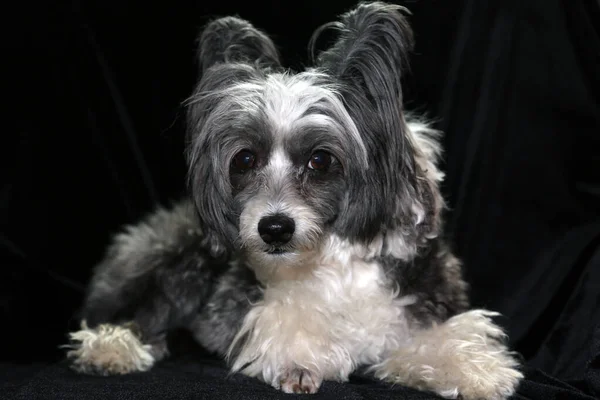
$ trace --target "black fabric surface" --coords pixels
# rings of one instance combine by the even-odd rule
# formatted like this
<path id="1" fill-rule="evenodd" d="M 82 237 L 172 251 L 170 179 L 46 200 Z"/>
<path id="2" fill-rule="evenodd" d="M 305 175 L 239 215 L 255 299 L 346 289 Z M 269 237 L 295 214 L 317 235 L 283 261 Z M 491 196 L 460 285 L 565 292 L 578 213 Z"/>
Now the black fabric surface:
<path id="1" fill-rule="evenodd" d="M 0 315 L 3 345 L 0 349 L 0 397 L 24 399 L 126 399 L 223 398 L 264 399 L 287 397 L 253 379 L 228 375 L 222 363 L 202 356 L 183 355 L 159 365 L 149 373 L 110 378 L 79 377 L 66 368 L 59 345 L 65 343 L 67 330 L 77 327 L 72 317 L 82 299 L 82 291 L 112 232 L 150 211 L 156 203 L 167 203 L 183 194 L 184 183 L 182 102 L 191 91 L 196 75 L 194 40 L 199 28 L 213 15 L 240 14 L 273 35 L 290 67 L 299 68 L 307 61 L 305 47 L 313 30 L 353 5 L 354 1 L 242 2 L 183 1 L 174 3 L 73 1 L 67 2 L 32 2 L 16 4 L 5 15 L 5 35 L 0 35 L 5 63 L 3 133 L 0 139 Z M 526 362 L 526 378 L 515 398 L 536 400 L 600 398 L 600 7 L 597 0 L 408 0 L 401 3 L 411 8 L 417 43 L 405 94 L 408 109 L 427 112 L 447 134 L 444 139 L 447 179 L 443 189 L 449 204 L 448 224 L 457 254 L 464 260 L 474 305 L 500 311 L 512 345 Z M 356 376 L 349 384 L 326 382 L 315 398 L 381 399 L 429 399 L 430 395 Z"/>
<path id="2" fill-rule="evenodd" d="M 355 374 L 347 383 L 325 382 L 317 394 L 311 395 L 286 395 L 254 379 L 239 375 L 229 375 L 227 370 L 220 362 L 210 359 L 186 358 L 168 361 L 158 365 L 149 372 L 109 378 L 77 375 L 73 372 L 63 362 L 43 369 L 39 366 L 17 368 L 13 365 L 1 365 L 0 372 L 10 374 L 11 379 L 1 387 L 4 399 L 26 400 L 33 399 L 144 399 L 152 400 L 200 398 L 247 399 L 276 399 L 298 397 L 320 399 L 360 399 L 379 400 L 390 399 L 433 400 L 442 398 L 432 394 L 398 386 L 393 386 Z M 513 399 L 524 400 L 542 399 L 547 400 L 592 400 L 597 398 L 574 385 L 560 381 L 539 370 L 528 370 L 526 379 Z M 596 386 L 600 382 L 596 376 Z"/>

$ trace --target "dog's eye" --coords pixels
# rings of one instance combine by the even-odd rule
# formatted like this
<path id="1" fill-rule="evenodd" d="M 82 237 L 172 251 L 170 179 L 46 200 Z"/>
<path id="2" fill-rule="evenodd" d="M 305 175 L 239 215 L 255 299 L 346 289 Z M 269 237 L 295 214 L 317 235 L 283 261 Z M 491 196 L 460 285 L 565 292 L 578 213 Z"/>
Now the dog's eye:
<path id="1" fill-rule="evenodd" d="M 247 150 L 242 150 L 234 156 L 232 162 L 232 166 L 241 171 L 245 171 L 253 168 L 255 164 L 256 159 L 255 155 L 251 152 Z"/>
<path id="2" fill-rule="evenodd" d="M 322 151 L 317 151 L 311 155 L 310 159 L 308 163 L 308 168 L 312 170 L 321 171 L 325 171 L 331 165 L 332 161 L 332 157 L 329 153 Z"/>

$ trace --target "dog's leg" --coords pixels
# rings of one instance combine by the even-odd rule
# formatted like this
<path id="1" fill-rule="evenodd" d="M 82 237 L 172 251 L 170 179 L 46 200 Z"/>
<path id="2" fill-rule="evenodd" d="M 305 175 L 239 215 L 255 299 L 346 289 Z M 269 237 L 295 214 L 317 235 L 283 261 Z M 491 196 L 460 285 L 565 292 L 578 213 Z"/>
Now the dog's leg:
<path id="1" fill-rule="evenodd" d="M 166 334 L 197 310 L 210 289 L 210 285 L 206 285 L 213 273 L 207 262 L 209 258 L 206 248 L 210 247 L 200 229 L 191 204 L 184 202 L 170 210 L 160 209 L 138 224 L 127 228 L 125 232 L 116 236 L 103 261 L 96 267 L 85 301 L 81 316 L 82 324 L 81 329 L 70 334 L 71 343 L 66 346 L 69 350 L 67 356 L 74 370 L 84 373 L 105 375 L 122 374 L 148 370 L 158 361 L 167 355 Z"/>
<path id="2" fill-rule="evenodd" d="M 347 380 L 354 367 L 352 359 L 342 344 L 337 343 L 330 333 L 337 329 L 326 316 L 311 312 L 312 306 L 303 307 L 290 301 L 288 305 L 283 302 L 272 302 L 254 307 L 247 315 L 241 328 L 233 342 L 229 357 L 232 362 L 232 371 L 259 378 L 270 385 L 287 393 L 316 393 L 324 379 L 342 381 Z M 291 295 L 290 300 L 295 298 Z"/>
<path id="3" fill-rule="evenodd" d="M 466 400 L 496 400 L 505 399 L 512 395 L 523 375 L 518 369 L 518 363 L 502 342 L 505 333 L 488 318 L 497 314 L 482 310 L 473 310 L 454 316 L 445 322 L 425 330 L 416 331 L 407 345 L 392 352 L 387 359 L 372 368 L 378 378 L 418 389 L 432 391 L 446 398 L 456 398 L 460 396 Z"/>
<path id="4" fill-rule="evenodd" d="M 376 274 L 369 275 L 371 264 L 366 263 L 354 266 L 352 278 L 345 281 L 340 277 L 351 275 L 347 272 L 339 272 L 346 267 L 331 268 L 317 278 L 294 281 L 282 281 L 266 289 L 262 300 L 254 304 L 246 316 L 230 348 L 229 356 L 232 371 L 258 378 L 278 389 L 288 393 L 316 393 L 324 379 L 345 382 L 358 365 L 377 362 L 391 343 L 396 343 L 397 331 L 407 329 L 400 311 L 404 300 L 393 299 L 387 290 L 378 290 Z M 344 287 L 337 292 L 329 291 L 324 296 L 324 282 L 338 282 Z M 360 299 L 354 297 L 355 283 L 359 281 L 364 294 Z"/>
<path id="5" fill-rule="evenodd" d="M 150 345 L 143 341 L 136 323 L 132 321 L 124 324 L 101 324 L 93 328 L 88 327 L 87 323 L 83 320 L 81 330 L 70 333 L 71 344 L 65 346 L 70 349 L 67 353 L 72 369 L 81 373 L 105 376 L 145 371 L 149 369 L 161 358 L 166 354 L 166 345 L 163 340 Z"/>
<path id="6" fill-rule="evenodd" d="M 122 322 L 105 322 L 89 325 L 86 319 L 82 319 L 81 330 L 70 333 L 70 344 L 66 345 L 68 349 L 67 357 L 71 363 L 71 367 L 77 372 L 104 376 L 146 371 L 150 369 L 154 364 L 168 355 L 165 332 L 169 329 L 169 319 L 172 314 L 171 307 L 167 302 L 157 297 L 150 303 L 137 309 L 132 318 Z M 89 307 L 84 314 L 92 321 L 96 321 L 94 310 Z"/>

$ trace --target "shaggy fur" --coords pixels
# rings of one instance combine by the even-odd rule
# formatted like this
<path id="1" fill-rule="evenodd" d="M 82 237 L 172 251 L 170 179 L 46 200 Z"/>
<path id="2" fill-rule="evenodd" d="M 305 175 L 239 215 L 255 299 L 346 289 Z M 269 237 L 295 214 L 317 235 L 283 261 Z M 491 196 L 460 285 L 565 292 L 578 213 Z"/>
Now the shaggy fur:
<path id="1" fill-rule="evenodd" d="M 513 394 L 521 376 L 513 356 L 503 343 L 503 332 L 490 320 L 494 313 L 470 309 L 459 262 L 443 241 L 441 215 L 444 204 L 438 187 L 444 176 L 437 166 L 440 153 L 439 134 L 423 122 L 403 112 L 401 80 L 412 44 L 412 33 L 402 7 L 380 3 L 363 3 L 323 28 L 335 28 L 340 35 L 333 45 L 318 56 L 313 67 L 298 73 L 283 70 L 273 41 L 246 21 L 231 16 L 212 21 L 201 33 L 199 43 L 200 81 L 186 105 L 188 120 L 187 152 L 190 198 L 169 209 L 160 209 L 116 237 L 104 260 L 96 267 L 84 307 L 82 330 L 71 334 L 68 356 L 77 371 L 107 375 L 146 370 L 168 354 L 165 338 L 172 329 L 187 328 L 201 345 L 227 359 L 232 371 L 254 376 L 285 392 L 315 393 L 324 380 L 345 381 L 356 368 L 367 367 L 379 379 L 431 391 L 450 398 L 503 399 Z"/>

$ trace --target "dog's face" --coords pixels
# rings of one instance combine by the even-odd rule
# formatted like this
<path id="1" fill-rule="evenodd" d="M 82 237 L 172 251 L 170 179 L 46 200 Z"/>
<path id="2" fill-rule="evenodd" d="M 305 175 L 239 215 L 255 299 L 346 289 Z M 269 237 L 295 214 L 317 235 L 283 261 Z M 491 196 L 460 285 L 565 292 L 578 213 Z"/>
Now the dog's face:
<path id="1" fill-rule="evenodd" d="M 223 98 L 210 115 L 223 121 L 213 125 L 214 132 L 208 144 L 214 162 L 220 166 L 222 173 L 218 178 L 229 187 L 228 212 L 229 222 L 239 245 L 253 260 L 253 264 L 281 264 L 289 266 L 302 261 L 321 244 L 323 235 L 334 230 L 338 216 L 343 212 L 344 200 L 354 174 L 362 175 L 368 168 L 366 148 L 355 125 L 326 76 L 311 71 L 291 76 L 277 73 L 257 77 L 247 82 L 233 84 L 220 94 Z M 216 203 L 214 207 L 223 207 L 226 203 Z"/>
<path id="2" fill-rule="evenodd" d="M 344 240 L 366 246 L 377 242 L 376 254 L 414 251 L 423 237 L 436 233 L 441 199 L 431 169 L 436 167 L 426 139 L 413 136 L 408 132 L 403 114 L 400 77 L 412 39 L 408 25 L 396 6 L 372 3 L 345 14 L 335 26 L 342 32 L 337 42 L 320 56 L 315 68 L 296 74 L 282 71 L 275 46 L 270 39 L 247 22 L 236 18 L 221 18 L 209 24 L 200 37 L 201 80 L 188 104 L 188 146 L 189 181 L 201 221 L 226 246 L 244 251 L 252 260 L 252 264 L 268 267 L 293 266 L 304 262 L 307 256 L 319 250 L 327 236 L 334 235 Z"/>

